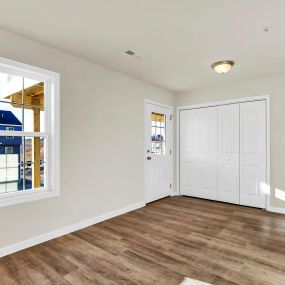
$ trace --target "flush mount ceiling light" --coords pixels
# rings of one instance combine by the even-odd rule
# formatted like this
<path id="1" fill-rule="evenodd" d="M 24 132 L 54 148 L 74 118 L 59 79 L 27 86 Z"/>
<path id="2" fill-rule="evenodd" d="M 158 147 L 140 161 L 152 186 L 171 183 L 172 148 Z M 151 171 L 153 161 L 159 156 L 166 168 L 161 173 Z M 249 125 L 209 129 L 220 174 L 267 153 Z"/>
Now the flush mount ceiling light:
<path id="1" fill-rule="evenodd" d="M 211 66 L 216 72 L 220 74 L 224 74 L 230 71 L 232 68 L 234 64 L 234 62 L 229 60 L 225 60 L 227 61 L 219 61 L 212 64 Z"/>

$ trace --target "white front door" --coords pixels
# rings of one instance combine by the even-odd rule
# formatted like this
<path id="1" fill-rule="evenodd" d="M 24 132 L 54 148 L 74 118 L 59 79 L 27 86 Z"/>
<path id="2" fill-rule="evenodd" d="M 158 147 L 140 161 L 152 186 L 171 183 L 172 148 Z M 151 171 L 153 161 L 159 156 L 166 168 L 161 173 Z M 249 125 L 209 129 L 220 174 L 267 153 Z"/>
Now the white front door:
<path id="1" fill-rule="evenodd" d="M 146 202 L 151 202 L 170 195 L 171 194 L 172 180 L 172 158 L 171 160 L 172 152 L 172 112 L 171 108 L 164 107 L 146 102 L 145 111 L 145 182 Z"/>
<path id="2" fill-rule="evenodd" d="M 210 108 L 205 108 L 186 110 L 180 111 L 180 190 L 181 194 L 191 196 L 208 199 L 217 200 L 217 136 L 217 107 L 208 107 Z"/>

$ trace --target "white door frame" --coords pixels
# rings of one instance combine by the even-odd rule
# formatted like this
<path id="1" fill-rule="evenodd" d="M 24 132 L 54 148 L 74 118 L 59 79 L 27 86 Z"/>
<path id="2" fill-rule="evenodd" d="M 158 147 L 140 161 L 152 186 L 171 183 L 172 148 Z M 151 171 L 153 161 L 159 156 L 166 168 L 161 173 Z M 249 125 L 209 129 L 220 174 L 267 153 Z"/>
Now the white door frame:
<path id="1" fill-rule="evenodd" d="M 172 118 L 170 121 L 170 127 L 169 125 L 170 131 L 169 136 L 170 138 L 169 143 L 171 151 L 170 162 L 171 163 L 170 168 L 171 177 L 170 178 L 170 182 L 172 186 L 171 188 L 170 195 L 173 196 L 175 195 L 173 180 L 173 158 L 174 154 L 173 147 L 173 107 L 168 105 L 157 102 L 147 99 L 146 99 L 144 103 L 144 151 L 143 155 L 144 159 L 144 189 L 145 203 L 146 201 L 146 179 L 147 179 L 146 175 L 147 171 L 146 172 L 147 162 L 147 149 L 145 137 L 146 137 L 146 129 L 148 125 L 148 119 L 146 114 L 147 112 L 147 107 L 146 109 L 147 104 L 149 104 L 165 108 L 169 110 L 170 110 Z"/>
<path id="2" fill-rule="evenodd" d="M 180 106 L 176 108 L 176 125 L 177 135 L 176 140 L 177 138 L 176 151 L 176 162 L 177 160 L 176 167 L 177 182 L 176 189 L 180 196 L 180 136 L 180 111 L 193 109 L 211 107 L 231 104 L 249 102 L 264 100 L 266 101 L 266 181 L 265 189 L 266 193 L 266 210 L 270 211 L 272 208 L 270 204 L 270 197 L 271 193 L 270 184 L 270 95 L 264 95 L 260 96 L 255 96 L 243 98 L 239 98 L 230 100 L 199 104 L 192 105 Z"/>

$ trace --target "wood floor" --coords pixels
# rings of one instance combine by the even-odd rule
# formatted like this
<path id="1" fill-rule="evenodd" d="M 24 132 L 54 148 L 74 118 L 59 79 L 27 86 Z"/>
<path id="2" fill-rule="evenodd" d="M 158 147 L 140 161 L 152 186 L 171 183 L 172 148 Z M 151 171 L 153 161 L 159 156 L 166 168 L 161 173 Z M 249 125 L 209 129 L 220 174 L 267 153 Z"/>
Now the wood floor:
<path id="1" fill-rule="evenodd" d="M 263 284 L 285 285 L 285 215 L 269 213 L 261 210 L 226 204 L 184 197 L 165 198 L 146 207 L 90 227 L 0 259 L 0 285 L 21 284 L 35 284 L 39 285 L 52 284 L 135 284 L 180 284 L 186 276 L 216 285 L 234 284 L 248 285 Z"/>

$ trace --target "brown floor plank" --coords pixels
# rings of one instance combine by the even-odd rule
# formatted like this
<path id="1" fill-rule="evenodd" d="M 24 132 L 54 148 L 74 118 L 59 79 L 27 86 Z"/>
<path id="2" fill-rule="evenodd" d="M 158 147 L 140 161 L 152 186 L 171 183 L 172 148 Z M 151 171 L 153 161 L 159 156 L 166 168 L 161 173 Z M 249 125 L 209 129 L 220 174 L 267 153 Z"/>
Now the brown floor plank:
<path id="1" fill-rule="evenodd" d="M 171 197 L 152 203 L 143 208 L 31 248 L 0 259 L 0 285 L 77 284 L 105 284 L 109 285 L 122 284 L 163 284 L 178 285 L 187 277 L 219 285 L 285 285 L 285 216 L 257 209 L 199 199 L 183 197 Z"/>

